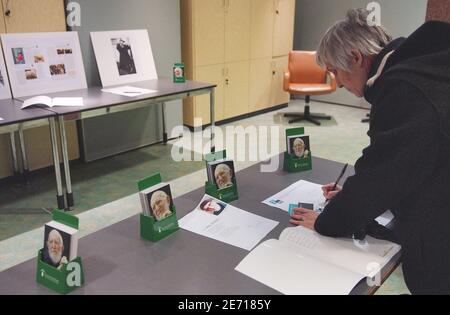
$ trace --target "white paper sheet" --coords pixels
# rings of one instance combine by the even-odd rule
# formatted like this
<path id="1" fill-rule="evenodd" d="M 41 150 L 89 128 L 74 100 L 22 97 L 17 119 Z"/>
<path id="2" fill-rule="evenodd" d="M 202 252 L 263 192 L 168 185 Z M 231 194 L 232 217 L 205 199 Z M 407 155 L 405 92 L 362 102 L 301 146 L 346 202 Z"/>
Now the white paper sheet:
<path id="1" fill-rule="evenodd" d="M 53 106 L 70 107 L 75 107 L 84 106 L 84 101 L 82 97 L 55 97 L 57 98 L 53 98 Z"/>
<path id="2" fill-rule="evenodd" d="M 278 193 L 262 202 L 262 203 L 272 207 L 278 208 L 287 212 L 289 211 L 289 204 L 307 203 L 314 204 L 314 210 L 318 211 L 323 210 L 326 205 L 325 197 L 323 196 L 322 185 L 317 184 L 302 180 L 300 180 Z M 385 226 L 393 220 L 394 216 L 391 211 L 388 211 L 376 219 L 379 223 Z"/>
<path id="3" fill-rule="evenodd" d="M 384 226 L 387 226 L 394 218 L 394 216 L 392 212 L 391 211 L 387 211 L 382 215 L 375 220 L 380 224 Z"/>
<path id="4" fill-rule="evenodd" d="M 243 249 L 250 250 L 255 246 L 274 228 L 278 225 L 278 222 L 271 220 L 262 217 L 245 211 L 224 203 L 209 196 L 205 195 L 201 202 L 194 210 L 179 221 L 180 227 L 191 232 L 223 242 Z M 212 200 L 221 206 L 224 209 L 217 215 L 200 210 L 200 205 L 206 200 Z"/>
<path id="5" fill-rule="evenodd" d="M 158 91 L 154 90 L 146 89 L 137 87 L 129 86 L 123 86 L 119 87 L 110 89 L 102 89 L 102 93 L 103 92 L 130 97 L 135 97 L 143 95 L 148 94 L 156 93 Z"/>
<path id="6" fill-rule="evenodd" d="M 91 32 L 91 38 L 103 87 L 107 87 L 117 85 L 156 79 L 158 78 L 150 41 L 149 35 L 147 30 L 123 30 L 121 31 Z"/>
<path id="7" fill-rule="evenodd" d="M 309 182 L 302 180 L 300 180 L 273 196 L 263 201 L 264 204 L 274 207 L 278 208 L 287 212 L 289 211 L 289 204 L 307 203 L 314 204 L 314 210 L 321 210 L 325 205 L 325 199 L 322 192 L 321 185 Z"/>

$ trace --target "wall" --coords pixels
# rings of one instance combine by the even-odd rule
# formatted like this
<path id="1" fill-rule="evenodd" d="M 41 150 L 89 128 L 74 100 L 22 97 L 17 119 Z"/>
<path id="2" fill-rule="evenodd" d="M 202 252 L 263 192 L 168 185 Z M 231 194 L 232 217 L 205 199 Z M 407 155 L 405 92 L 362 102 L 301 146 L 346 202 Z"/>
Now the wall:
<path id="1" fill-rule="evenodd" d="M 335 22 L 344 18 L 347 10 L 353 8 L 364 8 L 372 1 L 352 0 L 341 0 L 337 1 L 323 0 L 297 0 L 294 42 L 294 49 L 299 50 L 316 50 L 322 36 L 330 26 L 332 26 Z M 425 21 L 427 4 L 427 0 L 378 0 L 381 6 L 381 15 L 382 23 L 391 33 L 394 37 L 405 36 L 409 35 Z M 317 96 L 313 99 L 357 106 L 366 107 L 370 106 L 363 100 L 357 98 L 345 90 L 341 89 L 335 93 L 325 96 Z"/>
<path id="2" fill-rule="evenodd" d="M 101 84 L 89 34 L 93 31 L 103 31 L 137 29 L 148 29 L 157 70 L 159 77 L 171 77 L 173 63 L 181 61 L 180 17 L 179 0 L 77 0 L 81 7 L 81 27 L 73 27 L 79 32 L 88 85 L 92 86 Z M 153 106 L 148 109 L 115 114 L 114 117 L 102 117 L 83 120 L 83 130 L 86 136 L 84 145 L 89 154 L 88 159 L 95 159 L 114 152 L 118 152 L 160 141 L 162 137 L 161 114 L 158 106 Z M 168 102 L 168 130 L 170 131 L 174 126 L 182 124 L 182 101 Z"/>

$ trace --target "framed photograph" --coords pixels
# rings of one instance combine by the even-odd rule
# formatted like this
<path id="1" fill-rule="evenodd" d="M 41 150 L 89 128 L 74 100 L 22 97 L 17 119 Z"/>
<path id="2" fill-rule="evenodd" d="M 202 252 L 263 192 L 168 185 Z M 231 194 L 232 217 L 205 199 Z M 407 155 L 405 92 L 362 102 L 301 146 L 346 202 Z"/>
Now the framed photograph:
<path id="1" fill-rule="evenodd" d="M 147 30 L 126 30 L 122 31 L 96 32 L 91 32 L 91 38 L 103 87 L 126 84 L 156 79 L 158 78 L 151 45 Z"/>
<path id="2" fill-rule="evenodd" d="M 2 34 L 1 38 L 13 96 L 17 98 L 82 89 L 87 88 L 87 85 L 79 41 L 78 32 L 54 32 L 52 33 L 28 33 Z"/>

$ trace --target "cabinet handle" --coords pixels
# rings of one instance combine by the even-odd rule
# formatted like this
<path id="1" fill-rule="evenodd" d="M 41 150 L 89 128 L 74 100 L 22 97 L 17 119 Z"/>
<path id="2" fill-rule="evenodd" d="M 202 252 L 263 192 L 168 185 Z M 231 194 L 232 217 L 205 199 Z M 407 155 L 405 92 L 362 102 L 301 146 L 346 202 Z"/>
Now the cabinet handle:
<path id="1" fill-rule="evenodd" d="M 226 85 L 229 85 L 229 79 L 226 79 L 225 81 Z"/>
<path id="2" fill-rule="evenodd" d="M 8 0 L 6 1 L 5 10 L 5 16 L 10 17 L 11 17 L 11 9 L 9 8 L 10 4 L 10 0 Z"/>

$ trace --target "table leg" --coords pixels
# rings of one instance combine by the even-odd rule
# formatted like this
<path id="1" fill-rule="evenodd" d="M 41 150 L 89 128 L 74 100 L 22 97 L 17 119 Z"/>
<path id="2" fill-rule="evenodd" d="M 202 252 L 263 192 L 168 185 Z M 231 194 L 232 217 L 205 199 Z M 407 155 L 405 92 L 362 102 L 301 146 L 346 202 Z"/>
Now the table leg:
<path id="1" fill-rule="evenodd" d="M 74 201 L 71 183 L 71 178 L 69 161 L 67 145 L 67 141 L 65 127 L 64 116 L 59 116 L 58 119 L 60 131 L 61 143 L 63 159 L 63 163 L 64 167 L 66 184 L 66 192 L 68 211 L 73 210 L 74 205 Z"/>
<path id="2" fill-rule="evenodd" d="M 168 134 L 166 128 L 166 105 L 163 101 L 162 106 L 162 114 L 163 132 L 163 141 L 165 145 L 167 144 L 168 140 Z"/>
<path id="3" fill-rule="evenodd" d="M 53 157 L 55 172 L 57 188 L 57 199 L 58 209 L 63 210 L 65 209 L 65 202 L 62 187 L 62 183 L 60 166 L 59 153 L 58 149 L 56 132 L 55 121 L 55 117 L 49 117 L 49 123 L 51 138 L 52 149 Z"/>
<path id="4" fill-rule="evenodd" d="M 211 153 L 215 153 L 215 88 L 211 88 L 210 93 L 210 112 L 211 130 Z"/>
<path id="5" fill-rule="evenodd" d="M 17 155 L 16 144 L 15 137 L 15 133 L 16 132 L 12 131 L 10 133 L 10 141 L 13 166 L 14 176 L 16 176 L 20 173 L 19 166 Z"/>
<path id="6" fill-rule="evenodd" d="M 21 151 L 23 168 L 23 174 L 25 181 L 28 181 L 29 177 L 29 166 L 26 152 L 24 136 L 23 130 L 23 126 L 22 123 L 19 127 L 19 138 Z"/>

